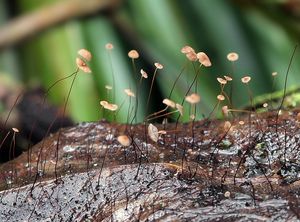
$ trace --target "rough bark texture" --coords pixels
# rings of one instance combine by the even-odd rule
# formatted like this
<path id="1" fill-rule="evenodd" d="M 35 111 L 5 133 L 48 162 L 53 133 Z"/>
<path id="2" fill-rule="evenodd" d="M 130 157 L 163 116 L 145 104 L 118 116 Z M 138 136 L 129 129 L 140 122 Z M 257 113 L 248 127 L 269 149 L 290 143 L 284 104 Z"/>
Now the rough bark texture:
<path id="1" fill-rule="evenodd" d="M 85 123 L 69 128 L 63 129 L 47 138 L 16 159 L 0 166 L 0 221 L 7 221 L 91 221 L 230 221 L 295 221 L 300 219 L 300 208 L 298 195 L 300 194 L 300 151 L 300 124 L 296 119 L 297 109 L 292 112 L 283 112 L 278 119 L 275 112 L 251 115 L 231 120 L 231 128 L 224 121 L 206 120 L 184 124 L 155 125 L 160 129 L 165 129 L 170 132 L 160 137 L 157 143 L 152 142 L 145 132 L 146 126 L 141 124 L 128 127 L 103 121 L 96 123 Z M 133 141 L 129 147 L 121 147 L 116 138 L 126 130 Z M 239 124 L 240 119 L 244 121 L 244 125 Z"/>

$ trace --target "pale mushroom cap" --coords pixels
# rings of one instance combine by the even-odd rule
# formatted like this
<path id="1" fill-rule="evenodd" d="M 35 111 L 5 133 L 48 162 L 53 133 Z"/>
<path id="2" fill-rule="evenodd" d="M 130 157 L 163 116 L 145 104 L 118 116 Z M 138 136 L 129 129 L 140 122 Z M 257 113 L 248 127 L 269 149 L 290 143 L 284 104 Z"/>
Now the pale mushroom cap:
<path id="1" fill-rule="evenodd" d="M 165 130 L 160 130 L 159 129 L 158 134 L 165 135 L 167 134 L 167 131 Z"/>
<path id="2" fill-rule="evenodd" d="M 92 57 L 92 55 L 88 50 L 84 49 L 80 49 L 79 51 L 78 49 L 78 54 L 87 61 L 90 61 Z"/>
<path id="3" fill-rule="evenodd" d="M 244 125 L 245 123 L 245 122 L 241 120 L 240 122 L 239 120 L 239 125 Z"/>
<path id="4" fill-rule="evenodd" d="M 229 112 L 228 107 L 229 106 L 223 106 L 222 108 L 222 112 L 225 117 L 227 117 Z"/>
<path id="5" fill-rule="evenodd" d="M 105 88 L 108 90 L 112 90 L 113 87 L 109 85 L 105 85 Z"/>
<path id="6" fill-rule="evenodd" d="M 237 61 L 239 59 L 239 55 L 237 53 L 233 52 L 227 54 L 227 59 L 232 62 Z"/>
<path id="7" fill-rule="evenodd" d="M 221 94 L 217 96 L 217 99 L 220 101 L 224 101 L 225 99 L 224 95 L 221 95 Z"/>
<path id="8" fill-rule="evenodd" d="M 128 53 L 128 57 L 132 59 L 136 59 L 139 58 L 139 53 L 135 50 L 130 50 Z"/>
<path id="9" fill-rule="evenodd" d="M 228 81 L 232 81 L 233 80 L 232 77 L 224 75 L 224 78 Z"/>
<path id="10" fill-rule="evenodd" d="M 193 48 L 187 45 L 185 46 L 181 49 L 181 51 L 182 53 L 187 54 L 185 53 L 195 52 Z"/>
<path id="11" fill-rule="evenodd" d="M 196 94 L 197 93 L 193 93 L 185 97 L 185 99 L 188 103 L 193 104 L 199 103 L 200 101 L 200 95 Z"/>
<path id="12" fill-rule="evenodd" d="M 186 56 L 188 59 L 189 60 L 193 62 L 194 62 L 198 60 L 197 55 L 193 50 L 192 52 L 190 52 L 186 53 Z"/>
<path id="13" fill-rule="evenodd" d="M 131 140 L 128 136 L 124 135 L 119 135 L 117 139 L 119 143 L 123 146 L 130 146 L 131 144 Z"/>
<path id="14" fill-rule="evenodd" d="M 175 102 L 174 102 L 171 100 L 166 98 L 162 101 L 164 102 L 162 103 L 170 107 L 175 108 L 176 107 Z"/>
<path id="15" fill-rule="evenodd" d="M 118 109 L 118 105 L 114 104 L 112 104 L 108 103 L 108 104 L 104 106 L 104 108 L 109 110 L 112 111 L 116 111 Z"/>
<path id="16" fill-rule="evenodd" d="M 229 121 L 225 121 L 224 123 L 224 127 L 223 125 L 225 131 L 228 131 L 231 127 L 231 123 Z"/>
<path id="17" fill-rule="evenodd" d="M 224 197 L 229 198 L 231 194 L 229 191 L 227 191 L 224 193 Z"/>
<path id="18" fill-rule="evenodd" d="M 176 107 L 179 112 L 182 117 L 183 115 L 183 106 L 177 103 L 176 102 Z"/>
<path id="19" fill-rule="evenodd" d="M 105 106 L 109 103 L 106 101 L 100 101 L 100 105 L 104 107 Z"/>
<path id="20" fill-rule="evenodd" d="M 156 127 L 152 124 L 150 123 L 148 127 L 148 134 L 151 140 L 155 142 L 157 142 L 159 137 L 159 135 L 157 127 Z"/>
<path id="21" fill-rule="evenodd" d="M 196 117 L 195 114 L 191 114 L 190 116 L 190 120 L 195 120 Z"/>
<path id="22" fill-rule="evenodd" d="M 77 57 L 76 60 L 76 64 L 79 69 L 86 73 L 91 73 L 91 70 L 88 66 L 82 59 Z"/>
<path id="23" fill-rule="evenodd" d="M 148 74 L 142 69 L 141 68 L 140 72 L 143 78 L 148 78 Z"/>
<path id="24" fill-rule="evenodd" d="M 227 82 L 225 79 L 218 77 L 217 80 L 220 84 L 224 85 L 228 83 Z"/>
<path id="25" fill-rule="evenodd" d="M 157 69 L 163 69 L 163 65 L 157 62 L 155 63 L 154 64 Z"/>
<path id="26" fill-rule="evenodd" d="M 108 50 L 112 50 L 114 47 L 112 43 L 107 43 L 105 46 L 106 49 Z"/>
<path id="27" fill-rule="evenodd" d="M 124 91 L 127 95 L 131 97 L 135 97 L 135 94 L 129 89 L 124 89 Z"/>
<path id="28" fill-rule="evenodd" d="M 100 105 L 104 107 L 103 108 L 107 109 L 111 111 L 116 111 L 118 109 L 118 105 L 115 104 L 111 104 L 106 101 L 100 101 Z"/>
<path id="29" fill-rule="evenodd" d="M 242 78 L 241 77 L 241 81 L 246 84 L 250 82 L 251 78 L 250 76 L 246 76 Z"/>
<path id="30" fill-rule="evenodd" d="M 19 133 L 19 129 L 14 127 L 12 129 L 15 133 Z"/>
<path id="31" fill-rule="evenodd" d="M 278 73 L 276 72 L 272 72 L 272 76 L 274 77 L 278 75 Z"/>
<path id="32" fill-rule="evenodd" d="M 197 58 L 198 58 L 200 63 L 206 67 L 210 67 L 212 65 L 210 60 L 208 56 L 203 52 L 199 52 L 198 54 L 197 52 Z"/>
<path id="33" fill-rule="evenodd" d="M 85 66 L 86 66 L 86 64 L 82 59 L 77 57 L 76 59 L 76 63 L 78 67 Z"/>

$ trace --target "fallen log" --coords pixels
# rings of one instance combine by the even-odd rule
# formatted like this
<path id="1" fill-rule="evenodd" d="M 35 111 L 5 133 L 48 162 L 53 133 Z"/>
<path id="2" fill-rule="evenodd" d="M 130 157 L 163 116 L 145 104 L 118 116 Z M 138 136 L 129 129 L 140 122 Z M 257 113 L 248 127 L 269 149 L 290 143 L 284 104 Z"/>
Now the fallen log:
<path id="1" fill-rule="evenodd" d="M 160 130 L 165 130 L 167 134 L 161 134 L 157 142 L 152 141 L 147 134 L 147 126 L 143 124 L 128 125 L 104 122 L 83 123 L 76 126 L 62 129 L 57 133 L 51 135 L 17 158 L 0 166 L 0 221 L 164 221 L 280 221 L 294 221 L 300 219 L 299 191 L 300 183 L 299 145 L 300 132 L 297 118 L 298 110 L 282 112 L 277 119 L 277 112 L 255 113 L 226 121 L 216 120 L 205 120 L 176 125 L 176 124 L 154 125 Z M 131 142 L 129 146 L 122 146 L 116 138 L 124 133 L 125 128 Z"/>

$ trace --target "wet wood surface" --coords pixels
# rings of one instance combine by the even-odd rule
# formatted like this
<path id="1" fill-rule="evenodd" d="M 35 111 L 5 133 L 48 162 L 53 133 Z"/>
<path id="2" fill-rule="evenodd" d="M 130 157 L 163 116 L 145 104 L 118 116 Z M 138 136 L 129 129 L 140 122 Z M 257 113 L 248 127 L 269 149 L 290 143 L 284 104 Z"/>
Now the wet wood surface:
<path id="1" fill-rule="evenodd" d="M 300 151 L 300 124 L 296 117 L 298 110 L 282 112 L 278 119 L 275 112 L 247 115 L 230 121 L 231 125 L 227 122 L 216 120 L 205 120 L 181 124 L 154 125 L 160 130 L 167 130 L 167 135 L 161 135 L 157 142 L 153 142 L 147 134 L 147 126 L 140 124 L 128 126 L 103 121 L 92 123 L 83 123 L 73 127 L 63 129 L 47 138 L 17 158 L 0 166 L 0 209 L 1 221 L 217 221 L 297 221 L 300 217 L 299 195 L 300 191 Z M 125 147 L 118 143 L 117 137 L 125 132 L 132 140 L 131 146 Z"/>

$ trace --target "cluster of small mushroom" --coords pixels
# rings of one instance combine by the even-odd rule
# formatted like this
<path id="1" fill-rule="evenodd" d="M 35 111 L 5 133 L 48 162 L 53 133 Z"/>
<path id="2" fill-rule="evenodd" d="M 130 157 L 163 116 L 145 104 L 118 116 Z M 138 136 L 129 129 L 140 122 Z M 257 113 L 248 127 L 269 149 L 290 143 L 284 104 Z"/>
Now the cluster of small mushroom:
<path id="1" fill-rule="evenodd" d="M 191 109 L 190 119 L 194 120 L 196 115 L 196 105 L 200 102 L 201 98 L 199 94 L 195 92 L 191 93 L 190 94 L 188 90 L 182 104 L 176 103 L 169 98 L 166 98 L 161 102 L 167 106 L 164 109 L 150 115 L 144 120 L 149 121 L 160 117 L 169 115 L 175 112 L 179 112 L 182 117 L 183 115 L 183 102 L 189 103 Z M 209 67 L 213 65 L 206 53 L 202 52 L 196 52 L 191 46 L 185 45 L 181 50 L 188 60 L 194 62 L 199 62 L 201 66 Z M 88 50 L 84 49 L 80 49 L 78 52 L 79 57 L 76 58 L 77 67 L 81 70 L 86 73 L 90 73 L 92 69 L 86 64 L 91 61 L 92 55 Z M 217 80 L 220 83 L 221 91 L 217 96 L 218 103 L 217 106 L 218 108 L 219 103 L 223 101 L 227 98 L 230 105 L 230 99 L 224 90 L 225 85 L 229 82 L 233 80 L 229 75 L 225 75 L 222 77 L 218 77 Z M 167 134 L 165 130 L 159 131 L 151 122 L 148 126 L 148 134 L 152 141 L 157 142 L 160 135 L 163 134 Z M 147 108 L 150 98 L 153 84 L 158 70 L 160 70 L 164 68 L 162 64 L 156 62 L 154 63 L 155 69 L 151 83 L 151 87 L 148 95 Z M 103 108 L 111 111 L 115 111 L 119 108 L 117 104 L 110 103 L 107 101 L 103 100 L 99 102 Z M 117 139 L 121 145 L 128 146 L 132 144 L 131 138 L 125 135 L 120 135 Z M 133 49 L 128 52 L 128 56 L 132 61 L 135 70 L 135 65 L 134 61 L 140 57 L 138 51 Z M 227 55 L 227 59 L 234 64 L 239 58 L 239 54 L 232 52 Z M 136 95 L 130 88 L 124 89 L 125 94 L 130 98 L 138 97 L 138 91 L 139 87 L 137 87 Z M 227 117 L 230 111 L 236 111 L 233 109 L 229 109 L 227 104 L 221 109 L 224 116 Z M 251 76 L 244 76 L 241 80 L 248 88 L 248 84 L 251 80 Z M 140 68 L 141 80 L 140 78 L 140 84 L 142 79 L 147 79 L 148 76 L 147 72 Z M 115 47 L 110 43 L 106 43 L 105 48 L 110 51 Z M 112 90 L 114 86 L 106 85 L 105 87 L 107 91 Z M 228 129 L 232 126 L 227 121 L 225 128 Z M 168 108 L 174 109 L 173 111 L 166 113 L 165 112 Z M 278 74 L 274 72 L 272 75 L 274 77 Z M 198 72 L 195 77 L 196 80 Z M 190 84 L 193 85 L 194 83 Z"/>
<path id="2" fill-rule="evenodd" d="M 84 72 L 87 73 L 91 73 L 91 70 L 90 67 L 86 64 L 91 61 L 92 57 L 92 55 L 88 50 L 84 49 L 80 49 L 78 52 L 79 57 L 76 58 L 76 63 L 78 68 Z"/>
<path id="3" fill-rule="evenodd" d="M 226 75 L 224 75 L 224 78 L 218 77 L 217 80 L 220 83 L 221 87 L 221 93 L 218 95 L 217 96 L 218 101 L 220 102 L 225 100 L 225 95 L 228 100 L 229 100 L 229 98 L 224 91 L 224 88 L 227 83 L 233 80 L 230 76 Z M 239 59 L 239 55 L 237 53 L 233 52 L 229 53 L 228 52 L 227 58 L 229 61 L 233 63 Z M 223 106 L 221 110 L 222 112 L 225 117 L 228 117 L 228 113 L 231 111 L 243 112 L 247 112 L 247 111 L 231 109 L 230 110 L 226 104 L 225 106 Z M 251 80 L 251 77 L 247 75 L 241 78 L 241 82 L 247 85 L 248 88 L 248 84 Z M 249 87 L 248 90 L 249 92 Z M 243 125 L 242 123 L 241 125 Z M 230 101 L 229 102 L 230 104 Z M 228 127 L 228 124 L 227 125 Z"/>
<path id="4" fill-rule="evenodd" d="M 210 67 L 212 64 L 208 56 L 204 52 L 200 52 L 196 53 L 194 49 L 192 47 L 188 46 L 184 46 L 181 50 L 182 53 L 186 55 L 186 56 L 190 61 L 194 62 L 198 60 L 200 63 L 202 65 L 206 67 Z"/>

